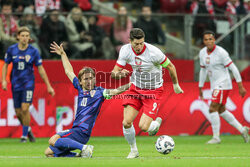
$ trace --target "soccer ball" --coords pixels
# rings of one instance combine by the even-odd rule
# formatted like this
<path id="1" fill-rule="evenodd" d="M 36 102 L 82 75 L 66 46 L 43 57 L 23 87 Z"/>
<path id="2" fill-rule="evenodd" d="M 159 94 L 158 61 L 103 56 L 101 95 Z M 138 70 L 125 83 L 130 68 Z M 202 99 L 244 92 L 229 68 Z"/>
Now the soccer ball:
<path id="1" fill-rule="evenodd" d="M 155 147 L 158 152 L 162 154 L 168 154 L 172 152 L 175 146 L 175 142 L 174 141 L 171 137 L 166 135 L 163 135 L 159 137 L 158 138 L 155 144 Z"/>

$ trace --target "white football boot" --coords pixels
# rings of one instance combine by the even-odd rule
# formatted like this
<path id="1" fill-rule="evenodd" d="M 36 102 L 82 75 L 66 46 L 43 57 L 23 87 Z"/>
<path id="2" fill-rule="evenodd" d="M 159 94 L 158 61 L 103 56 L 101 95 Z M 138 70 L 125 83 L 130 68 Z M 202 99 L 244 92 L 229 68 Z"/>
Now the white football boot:
<path id="1" fill-rule="evenodd" d="M 131 159 L 139 157 L 139 152 L 137 151 L 132 151 L 128 154 L 127 159 Z"/>
<path id="2" fill-rule="evenodd" d="M 80 154 L 82 158 L 92 158 L 92 157 L 94 146 L 90 145 L 87 145 L 86 149 L 82 150 Z"/>
<path id="3" fill-rule="evenodd" d="M 249 131 L 249 127 L 244 126 L 244 128 L 243 126 L 244 130 L 241 135 L 242 135 L 243 138 L 245 143 L 248 143 L 249 141 L 249 133 L 248 135 Z"/>
<path id="4" fill-rule="evenodd" d="M 162 119 L 159 117 L 158 117 L 154 120 L 159 123 L 159 126 L 157 128 L 156 127 L 154 131 L 150 132 L 148 132 L 149 136 L 153 136 L 156 135 L 157 131 L 158 132 L 162 122 Z"/>
<path id="5" fill-rule="evenodd" d="M 213 138 L 206 143 L 208 144 L 220 144 L 221 142 L 220 138 Z"/>

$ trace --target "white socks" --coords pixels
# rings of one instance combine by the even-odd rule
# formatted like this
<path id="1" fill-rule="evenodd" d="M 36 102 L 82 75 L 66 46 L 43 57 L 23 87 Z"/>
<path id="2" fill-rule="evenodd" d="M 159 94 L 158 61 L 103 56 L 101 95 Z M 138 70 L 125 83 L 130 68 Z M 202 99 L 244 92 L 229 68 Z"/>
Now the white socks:
<path id="1" fill-rule="evenodd" d="M 149 127 L 147 132 L 152 132 L 153 131 L 161 125 L 156 121 L 152 121 Z"/>
<path id="2" fill-rule="evenodd" d="M 138 151 L 136 144 L 135 131 L 134 126 L 133 128 L 133 124 L 130 128 L 126 129 L 123 127 L 123 133 L 125 138 L 129 144 L 131 148 L 131 151 Z"/>
<path id="3" fill-rule="evenodd" d="M 232 113 L 226 110 L 224 112 L 220 114 L 228 123 L 234 127 L 241 133 L 245 130 L 244 129 L 243 127 L 234 116 Z"/>
<path id="4" fill-rule="evenodd" d="M 219 139 L 220 133 L 220 118 L 218 112 L 212 112 L 211 114 L 210 112 L 211 123 L 213 134 L 213 138 Z"/>

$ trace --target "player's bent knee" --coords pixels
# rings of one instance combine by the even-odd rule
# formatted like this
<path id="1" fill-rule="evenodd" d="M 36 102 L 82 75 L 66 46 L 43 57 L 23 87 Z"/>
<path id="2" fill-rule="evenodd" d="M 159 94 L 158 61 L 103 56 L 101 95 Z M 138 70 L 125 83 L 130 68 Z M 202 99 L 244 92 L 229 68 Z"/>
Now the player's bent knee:
<path id="1" fill-rule="evenodd" d="M 123 120 L 123 127 L 126 128 L 126 129 L 131 127 L 132 126 L 132 122 L 130 122 Z"/>
<path id="2" fill-rule="evenodd" d="M 49 145 L 54 146 L 56 141 L 60 138 L 62 138 L 60 136 L 56 134 L 57 135 L 52 136 L 49 140 Z"/>
<path id="3" fill-rule="evenodd" d="M 44 153 L 46 157 L 54 157 L 54 152 L 48 147 L 45 151 Z"/>

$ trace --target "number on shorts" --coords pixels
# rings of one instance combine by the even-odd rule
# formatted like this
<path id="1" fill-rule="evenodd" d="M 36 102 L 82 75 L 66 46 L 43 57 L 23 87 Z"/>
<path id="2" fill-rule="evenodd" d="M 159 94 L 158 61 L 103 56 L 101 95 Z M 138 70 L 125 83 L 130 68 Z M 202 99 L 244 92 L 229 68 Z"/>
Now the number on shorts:
<path id="1" fill-rule="evenodd" d="M 18 70 L 24 70 L 25 66 L 24 62 L 18 62 Z"/>
<path id="2" fill-rule="evenodd" d="M 26 93 L 26 101 L 31 101 L 33 95 L 33 91 L 28 90 Z"/>
<path id="3" fill-rule="evenodd" d="M 214 90 L 213 95 L 215 97 L 217 97 L 219 93 L 219 90 Z"/>
<path id="4" fill-rule="evenodd" d="M 154 111 L 157 107 L 157 103 L 155 103 L 157 102 L 153 103 L 153 107 L 152 111 Z"/>

